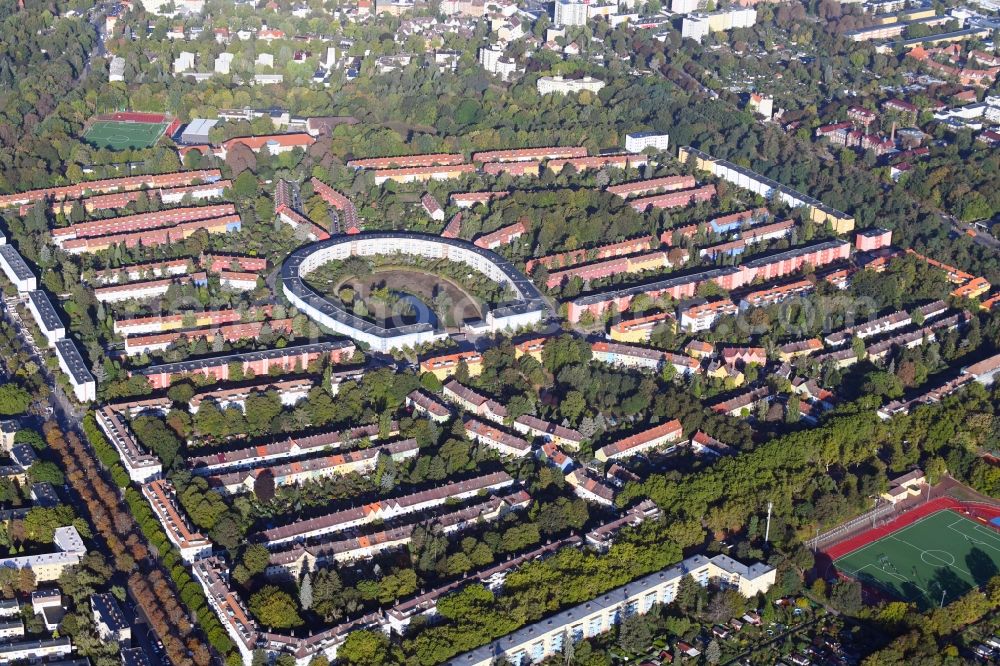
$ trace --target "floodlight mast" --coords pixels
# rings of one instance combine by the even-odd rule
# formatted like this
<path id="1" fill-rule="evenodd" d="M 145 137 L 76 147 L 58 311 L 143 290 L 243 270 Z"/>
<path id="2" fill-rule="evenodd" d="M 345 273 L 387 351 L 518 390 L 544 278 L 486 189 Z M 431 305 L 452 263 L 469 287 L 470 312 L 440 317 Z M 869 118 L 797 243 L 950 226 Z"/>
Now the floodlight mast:
<path id="1" fill-rule="evenodd" d="M 773 504 L 770 500 L 768 503 L 768 509 L 766 525 L 765 536 L 765 543 L 769 543 L 769 534 L 771 522 L 771 515 Z"/>

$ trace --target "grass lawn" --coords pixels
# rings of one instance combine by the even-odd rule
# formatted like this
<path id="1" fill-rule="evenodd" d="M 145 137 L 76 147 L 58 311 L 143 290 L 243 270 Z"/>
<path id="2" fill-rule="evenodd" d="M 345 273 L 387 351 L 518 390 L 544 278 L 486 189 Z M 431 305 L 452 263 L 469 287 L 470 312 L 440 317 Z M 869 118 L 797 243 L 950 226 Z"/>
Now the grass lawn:
<path id="1" fill-rule="evenodd" d="M 994 529 L 949 510 L 943 510 L 927 516 L 914 523 L 838 559 L 833 563 L 841 573 L 877 587 L 902 600 L 914 602 L 924 609 L 954 600 L 971 589 L 984 586 L 991 577 L 1000 572 L 1000 535 Z"/>
<path id="2" fill-rule="evenodd" d="M 167 123 L 142 123 L 115 121 L 95 121 L 84 135 L 84 140 L 99 148 L 106 148 L 114 150 L 119 150 L 150 147 L 157 141 L 167 127 Z"/>

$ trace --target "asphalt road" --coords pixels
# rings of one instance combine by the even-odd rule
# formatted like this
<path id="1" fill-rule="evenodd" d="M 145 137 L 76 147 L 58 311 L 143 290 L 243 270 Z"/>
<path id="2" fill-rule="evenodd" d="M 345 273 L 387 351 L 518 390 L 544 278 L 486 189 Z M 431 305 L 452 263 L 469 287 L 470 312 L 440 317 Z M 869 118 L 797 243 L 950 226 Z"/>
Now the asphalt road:
<path id="1" fill-rule="evenodd" d="M 19 340 L 37 365 L 50 389 L 48 404 L 52 411 L 51 418 L 66 432 L 75 432 L 82 442 L 86 443 L 87 439 L 82 429 L 82 412 L 71 403 L 54 376 L 47 367 L 42 353 L 34 344 L 31 336 L 14 308 L 4 300 L 0 306 L 0 315 L 17 329 Z M 142 647 L 152 666 L 168 666 L 168 662 L 161 659 L 162 651 L 157 647 L 158 641 L 147 620 L 130 593 L 123 610 L 132 627 L 132 647 Z M 101 551 L 110 560 L 111 556 L 102 546 Z M 80 506 L 79 498 L 72 497 L 73 503 Z"/>
<path id="2" fill-rule="evenodd" d="M 1000 240 L 996 239 L 989 233 L 980 230 L 970 224 L 964 223 L 953 216 L 941 214 L 941 219 L 949 225 L 957 233 L 963 235 L 968 235 L 976 243 L 995 250 L 1000 250 Z"/>

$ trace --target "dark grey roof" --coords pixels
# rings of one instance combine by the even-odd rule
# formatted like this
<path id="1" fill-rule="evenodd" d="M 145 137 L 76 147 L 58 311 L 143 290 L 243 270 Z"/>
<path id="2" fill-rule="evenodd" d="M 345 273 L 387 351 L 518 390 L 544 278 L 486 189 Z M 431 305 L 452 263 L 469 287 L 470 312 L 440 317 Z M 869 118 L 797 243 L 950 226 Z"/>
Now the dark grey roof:
<path id="1" fill-rule="evenodd" d="M 705 281 L 721 276 L 738 272 L 738 267 L 724 267 L 696 272 L 681 276 L 671 277 L 651 282 L 640 283 L 623 288 L 609 291 L 597 292 L 580 297 L 572 301 L 579 306 L 584 306 L 596 303 L 600 303 L 615 297 L 633 296 L 651 291 L 664 291 L 676 286 L 696 282 Z"/>
<path id="2" fill-rule="evenodd" d="M 98 615 L 110 631 L 116 632 L 126 628 L 129 626 L 115 597 L 108 593 L 92 594 L 90 599 L 93 611 Z"/>
<path id="3" fill-rule="evenodd" d="M 283 356 L 314 353 L 324 353 L 345 348 L 354 345 L 348 340 L 322 342 L 282 348 L 215 356 L 199 359 L 156 365 L 137 370 L 136 373 L 147 376 L 164 373 L 171 374 L 179 374 L 236 362 L 250 362 L 258 360 L 279 358 Z"/>
<path id="4" fill-rule="evenodd" d="M 892 42 L 890 46 L 900 45 L 906 47 L 921 45 L 928 42 L 950 41 L 964 37 L 990 33 L 988 29 L 980 27 L 973 27 L 951 32 L 932 34 L 925 37 L 910 39 L 899 42 Z"/>
<path id="5" fill-rule="evenodd" d="M 152 663 L 149 658 L 141 647 L 135 647 L 133 648 L 121 650 L 121 658 L 123 666 L 152 666 Z"/>
<path id="6" fill-rule="evenodd" d="M 827 213 L 839 217 L 850 217 L 846 213 L 825 204 L 819 200 L 804 193 L 798 191 L 764 175 L 726 160 L 713 157 L 709 154 L 689 146 L 684 148 L 688 152 L 730 170 L 734 171 L 769 187 L 775 192 L 786 194 Z"/>
<path id="7" fill-rule="evenodd" d="M 831 240 L 822 241 L 811 244 L 796 247 L 775 253 L 757 257 L 744 263 L 744 266 L 750 268 L 757 268 L 777 262 L 786 260 L 829 249 L 832 249 L 847 244 L 847 242 L 839 239 L 829 239 Z"/>
<path id="8" fill-rule="evenodd" d="M 42 320 L 42 327 L 45 331 L 50 332 L 60 328 L 64 328 L 63 322 L 60 318 L 58 313 L 52 304 L 47 294 L 41 290 L 28 291 L 28 297 L 35 309 L 38 313 Z"/>
<path id="9" fill-rule="evenodd" d="M 78 348 L 72 339 L 67 338 L 56 341 L 56 351 L 68 368 L 73 380 L 74 384 L 79 385 L 94 381 L 94 378 L 90 372 L 86 363 Z"/>
<path id="10" fill-rule="evenodd" d="M 496 318 L 547 308 L 542 295 L 530 280 L 499 254 L 477 246 L 466 241 L 412 232 L 367 232 L 362 234 L 335 237 L 299 248 L 287 257 L 281 267 L 281 278 L 284 289 L 293 294 L 314 309 L 338 322 L 364 333 L 378 337 L 385 338 L 434 330 L 433 324 L 423 323 L 387 328 L 360 318 L 347 311 L 334 302 L 316 293 L 304 280 L 300 270 L 301 265 L 310 255 L 336 245 L 363 240 L 398 239 L 409 239 L 444 244 L 480 255 L 496 266 L 503 272 L 520 296 L 519 301 L 498 306 L 492 311 Z"/>
<path id="11" fill-rule="evenodd" d="M 560 627 L 569 627 L 580 620 L 603 608 L 612 608 L 623 600 L 634 596 L 665 581 L 683 577 L 687 572 L 698 569 L 708 563 L 709 559 L 703 555 L 696 555 L 677 564 L 610 591 L 594 599 L 562 611 L 469 652 L 462 654 L 448 662 L 449 666 L 458 666 L 488 662 L 495 656 L 503 654 L 506 650 L 529 644 L 534 639 Z"/>
<path id="12" fill-rule="evenodd" d="M 18 279 L 25 280 L 34 277 L 34 274 L 16 249 L 10 245 L 0 245 L 0 255 L 10 267 Z"/>

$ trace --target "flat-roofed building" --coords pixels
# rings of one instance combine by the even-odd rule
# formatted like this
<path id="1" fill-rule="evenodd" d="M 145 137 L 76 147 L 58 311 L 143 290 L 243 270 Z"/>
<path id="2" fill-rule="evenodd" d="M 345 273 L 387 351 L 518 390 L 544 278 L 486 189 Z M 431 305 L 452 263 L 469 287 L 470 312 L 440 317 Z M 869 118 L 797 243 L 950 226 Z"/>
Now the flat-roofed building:
<path id="1" fill-rule="evenodd" d="M 103 640 L 128 645 L 131 640 L 131 628 L 124 615 L 116 598 L 110 593 L 91 594 L 90 601 L 92 614 L 98 634 Z"/>
<path id="2" fill-rule="evenodd" d="M 60 367 L 69 380 L 75 397 L 81 403 L 96 400 L 96 380 L 89 370 L 75 342 L 70 338 L 63 338 L 55 341 L 55 351 Z"/>
<path id="3" fill-rule="evenodd" d="M 53 639 L 34 640 L 21 642 L 0 644 L 0 663 L 9 663 L 23 661 L 34 661 L 46 658 L 69 656 L 73 650 L 72 641 L 67 637 Z"/>
<path id="4" fill-rule="evenodd" d="M 606 85 L 605 82 L 588 76 L 577 79 L 567 79 L 562 76 L 542 76 L 536 82 L 536 89 L 540 95 L 553 94 L 558 94 L 562 95 L 587 91 L 593 93 L 597 93 Z"/>
<path id="5" fill-rule="evenodd" d="M 8 279 L 15 287 L 19 293 L 27 293 L 37 289 L 37 280 L 35 275 L 16 249 L 12 245 L 2 244 L 0 248 L 0 267 Z"/>
<path id="6" fill-rule="evenodd" d="M 134 647 L 132 648 L 125 648 L 121 649 L 120 654 L 122 666 L 153 666 L 152 662 L 144 650 L 140 647 Z M 83 666 L 89 666 L 89 661 Z"/>
<path id="7" fill-rule="evenodd" d="M 50 347 L 54 347 L 56 342 L 65 337 L 65 327 L 58 313 L 45 292 L 40 290 L 28 291 L 28 308 L 47 341 Z"/>
<path id="8" fill-rule="evenodd" d="M 669 134 L 648 131 L 646 132 L 638 132 L 626 134 L 625 145 L 625 151 L 636 153 L 649 149 L 659 151 L 664 151 L 668 149 L 669 145 Z"/>
<path id="9" fill-rule="evenodd" d="M 745 565 L 725 555 L 718 555 L 710 559 L 703 555 L 696 555 L 672 566 L 605 593 L 594 599 L 567 609 L 491 642 L 487 645 L 458 656 L 446 663 L 450 666 L 489 666 L 499 659 L 515 664 L 539 663 L 550 656 L 564 652 L 566 641 L 578 642 L 610 631 L 630 615 L 648 613 L 656 604 L 667 605 L 675 599 L 682 578 L 689 575 L 702 586 L 713 583 L 725 588 L 735 589 L 748 598 L 767 591 L 775 582 L 776 568 L 760 563 Z"/>
<path id="10" fill-rule="evenodd" d="M 855 222 L 853 217 L 827 205 L 815 198 L 795 190 L 763 175 L 725 160 L 719 159 L 689 146 L 684 146 L 678 150 L 678 160 L 683 163 L 692 160 L 696 168 L 710 173 L 737 186 L 755 193 L 769 200 L 781 202 L 792 208 L 803 208 L 807 218 L 818 224 L 829 223 L 837 234 L 845 234 L 854 230 Z"/>
<path id="11" fill-rule="evenodd" d="M 36 581 L 43 582 L 57 580 L 66 568 L 78 564 L 87 551 L 79 534 L 74 526 L 63 526 L 55 529 L 53 539 L 54 551 L 47 553 L 9 557 L 0 559 L 0 568 L 22 569 L 27 568 L 31 569 L 35 576 Z"/>
<path id="12" fill-rule="evenodd" d="M 189 145 L 210 143 L 210 132 L 220 121 L 216 119 L 195 118 L 189 123 L 182 132 L 180 136 L 180 142 Z M 227 54 L 223 53 L 219 58 L 228 55 L 231 63 L 232 54 Z M 227 71 L 220 73 L 228 73 L 228 64 L 223 68 Z M 216 68 L 218 69 L 219 60 L 217 57 L 216 62 Z"/>

